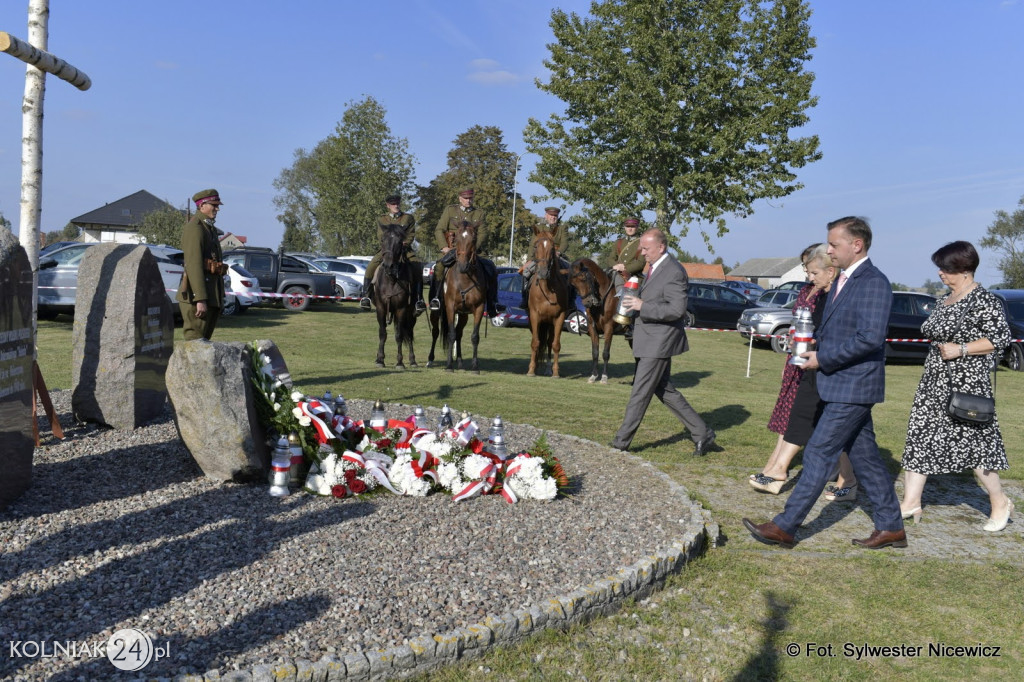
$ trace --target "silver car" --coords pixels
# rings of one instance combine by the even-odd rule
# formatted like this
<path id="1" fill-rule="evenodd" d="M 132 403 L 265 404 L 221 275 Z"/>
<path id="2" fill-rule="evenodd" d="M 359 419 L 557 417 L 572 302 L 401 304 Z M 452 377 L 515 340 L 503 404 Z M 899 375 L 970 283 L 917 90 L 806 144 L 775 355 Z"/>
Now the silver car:
<path id="1" fill-rule="evenodd" d="M 737 323 L 737 329 L 744 338 L 749 339 L 753 334 L 755 343 L 769 343 L 774 351 L 781 353 L 789 352 L 791 339 L 790 330 L 792 323 L 792 307 L 795 299 L 785 307 L 755 307 L 744 311 Z"/>
<path id="2" fill-rule="evenodd" d="M 97 243 L 75 243 L 53 250 L 40 258 L 38 277 L 38 308 L 40 317 L 53 317 L 60 313 L 73 314 L 77 290 L 78 270 L 86 250 Z M 175 298 L 184 271 L 183 262 L 183 252 L 178 249 L 162 245 L 146 245 L 156 259 L 168 300 L 176 317 L 180 314 Z"/>

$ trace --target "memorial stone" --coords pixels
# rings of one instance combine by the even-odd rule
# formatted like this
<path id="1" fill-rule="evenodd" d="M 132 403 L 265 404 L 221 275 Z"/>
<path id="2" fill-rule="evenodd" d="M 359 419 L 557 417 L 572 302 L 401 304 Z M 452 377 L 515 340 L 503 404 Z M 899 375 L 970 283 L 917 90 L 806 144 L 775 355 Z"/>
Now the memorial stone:
<path id="1" fill-rule="evenodd" d="M 72 342 L 72 409 L 77 419 L 104 424 L 119 429 L 134 429 L 162 415 L 167 398 L 165 375 L 168 362 L 173 350 L 173 314 L 155 257 L 145 246 L 102 244 L 87 249 L 79 269 Z"/>
<path id="2" fill-rule="evenodd" d="M 0 510 L 22 495 L 30 486 L 34 439 L 32 417 L 34 344 L 32 313 L 32 272 L 26 253 L 12 233 L 0 226 Z"/>
<path id="3" fill-rule="evenodd" d="M 265 481 L 270 465 L 270 450 L 265 432 L 259 422 L 255 408 L 251 351 L 247 345 L 238 342 L 226 343 L 197 340 L 179 343 L 170 361 L 166 377 L 169 397 L 174 408 L 176 425 L 183 442 L 207 477 L 221 481 Z M 272 359 L 271 370 L 277 378 L 288 377 L 287 368 L 272 341 L 259 341 L 259 347 Z"/>

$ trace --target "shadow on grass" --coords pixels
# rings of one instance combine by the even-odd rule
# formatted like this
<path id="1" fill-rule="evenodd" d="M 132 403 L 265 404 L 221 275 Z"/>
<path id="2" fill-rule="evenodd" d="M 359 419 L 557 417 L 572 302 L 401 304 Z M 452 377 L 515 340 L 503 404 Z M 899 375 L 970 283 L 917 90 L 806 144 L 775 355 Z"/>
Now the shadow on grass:
<path id="1" fill-rule="evenodd" d="M 779 652 L 780 643 L 778 639 L 779 634 L 787 631 L 788 625 L 787 615 L 792 606 L 778 599 L 773 591 L 768 591 L 765 596 L 769 610 L 767 618 L 761 622 L 761 628 L 764 633 L 761 645 L 758 652 L 750 658 L 744 666 L 732 679 L 736 682 L 772 680 L 780 679 Z"/>

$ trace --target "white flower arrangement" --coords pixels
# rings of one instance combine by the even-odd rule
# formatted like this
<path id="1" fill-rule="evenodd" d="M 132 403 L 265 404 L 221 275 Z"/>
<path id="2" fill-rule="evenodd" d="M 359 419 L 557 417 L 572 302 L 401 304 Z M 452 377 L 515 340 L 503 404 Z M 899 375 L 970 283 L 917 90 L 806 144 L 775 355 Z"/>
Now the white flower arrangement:
<path id="1" fill-rule="evenodd" d="M 421 478 L 416 476 L 412 466 L 412 455 L 408 453 L 398 455 L 389 471 L 389 480 L 393 487 L 403 495 L 414 496 L 425 496 L 431 491 L 433 484 L 431 480 L 425 477 Z"/>
<path id="2" fill-rule="evenodd" d="M 554 499 L 558 491 L 555 479 L 544 475 L 544 460 L 538 456 L 518 459 L 519 468 L 513 475 L 505 479 L 504 485 L 520 499 L 528 499 L 547 500 Z"/>

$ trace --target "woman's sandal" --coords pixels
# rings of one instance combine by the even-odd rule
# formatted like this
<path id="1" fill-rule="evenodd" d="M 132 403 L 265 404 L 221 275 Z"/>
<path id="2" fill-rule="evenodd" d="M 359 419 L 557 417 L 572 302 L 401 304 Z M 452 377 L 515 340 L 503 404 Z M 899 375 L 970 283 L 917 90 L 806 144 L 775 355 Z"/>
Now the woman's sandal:
<path id="1" fill-rule="evenodd" d="M 828 501 L 840 501 L 851 502 L 856 501 L 858 484 L 855 483 L 849 486 L 839 487 L 832 485 L 827 486 L 823 497 Z"/>
<path id="2" fill-rule="evenodd" d="M 778 480 L 760 473 L 750 478 L 748 481 L 753 488 L 759 491 L 777 495 L 786 482 L 786 479 Z"/>

